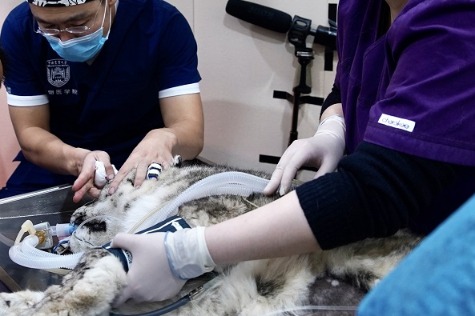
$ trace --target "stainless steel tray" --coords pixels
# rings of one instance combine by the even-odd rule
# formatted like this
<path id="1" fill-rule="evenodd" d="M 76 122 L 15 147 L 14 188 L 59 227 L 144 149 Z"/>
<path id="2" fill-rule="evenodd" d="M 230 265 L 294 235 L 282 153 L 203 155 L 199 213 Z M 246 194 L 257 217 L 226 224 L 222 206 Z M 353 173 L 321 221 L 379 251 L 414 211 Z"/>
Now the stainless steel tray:
<path id="1" fill-rule="evenodd" d="M 56 273 L 41 270 L 26 268 L 16 264 L 10 260 L 8 253 L 10 247 L 13 243 L 22 225 L 26 220 L 30 220 L 35 224 L 43 222 L 48 222 L 53 225 L 59 223 L 69 222 L 69 219 L 74 210 L 79 207 L 82 203 L 77 204 L 72 201 L 72 193 L 70 185 L 65 185 L 7 198 L 0 199 L 0 281 L 1 279 L 0 289 L 4 291 L 14 291 L 26 289 L 35 290 L 43 290 L 52 284 L 58 284 L 61 280 L 62 276 Z"/>

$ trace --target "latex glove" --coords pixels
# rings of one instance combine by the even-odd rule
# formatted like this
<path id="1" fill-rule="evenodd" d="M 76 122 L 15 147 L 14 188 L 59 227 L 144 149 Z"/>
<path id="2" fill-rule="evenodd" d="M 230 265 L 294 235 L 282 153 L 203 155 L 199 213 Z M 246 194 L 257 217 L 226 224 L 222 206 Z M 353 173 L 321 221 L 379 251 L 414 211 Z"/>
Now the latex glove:
<path id="1" fill-rule="evenodd" d="M 335 170 L 339 162 L 343 155 L 345 147 L 345 133 L 346 129 L 343 117 L 336 115 L 331 115 L 320 123 L 316 133 L 313 137 L 295 140 L 287 149 L 282 156 L 276 168 L 273 173 L 270 181 L 263 192 L 268 195 L 273 194 L 279 187 L 279 195 L 285 195 L 291 188 L 292 181 L 295 177 L 298 170 L 303 166 L 313 167 L 318 168 L 315 178 Z"/>
<path id="2" fill-rule="evenodd" d="M 182 279 L 191 279 L 213 270 L 216 265 L 215 264 L 208 250 L 205 238 L 205 227 L 197 227 L 192 229 L 185 229 L 172 233 L 167 234 L 165 241 L 165 245 L 170 266 L 171 269 L 175 275 Z"/>
<path id="3" fill-rule="evenodd" d="M 129 234 L 119 233 L 113 240 L 111 246 L 128 250 L 132 255 L 132 261 L 127 276 L 127 285 L 118 298 L 115 299 L 114 305 L 119 306 L 129 299 L 139 302 L 150 301 L 160 301 L 168 299 L 176 295 L 183 286 L 186 281 L 175 277 L 170 269 L 165 249 L 164 240 L 166 233 L 136 234 Z"/>
<path id="4" fill-rule="evenodd" d="M 161 301 L 172 298 L 177 295 L 187 280 L 198 276 L 213 269 L 215 265 L 209 254 L 204 237 L 204 227 L 180 230 L 174 233 L 156 233 L 137 235 L 120 233 L 113 240 L 111 246 L 126 249 L 132 253 L 132 262 L 127 277 L 127 285 L 115 301 L 114 306 L 119 306 L 129 299 L 139 302 L 150 301 Z"/>

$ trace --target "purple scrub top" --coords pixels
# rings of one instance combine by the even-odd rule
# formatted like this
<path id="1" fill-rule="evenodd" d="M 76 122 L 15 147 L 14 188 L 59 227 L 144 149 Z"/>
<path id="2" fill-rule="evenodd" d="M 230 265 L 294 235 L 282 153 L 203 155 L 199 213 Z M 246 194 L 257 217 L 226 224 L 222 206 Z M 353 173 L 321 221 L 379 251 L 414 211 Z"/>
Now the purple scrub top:
<path id="1" fill-rule="evenodd" d="M 386 33 L 378 37 L 378 18 L 384 0 L 368 0 L 363 3 L 359 0 L 340 0 L 338 26 L 339 62 L 335 84 L 340 89 L 347 129 L 347 152 L 352 153 L 362 140 L 402 152 L 440 161 L 470 166 L 475 165 L 475 1 L 463 0 L 410 0 Z"/>

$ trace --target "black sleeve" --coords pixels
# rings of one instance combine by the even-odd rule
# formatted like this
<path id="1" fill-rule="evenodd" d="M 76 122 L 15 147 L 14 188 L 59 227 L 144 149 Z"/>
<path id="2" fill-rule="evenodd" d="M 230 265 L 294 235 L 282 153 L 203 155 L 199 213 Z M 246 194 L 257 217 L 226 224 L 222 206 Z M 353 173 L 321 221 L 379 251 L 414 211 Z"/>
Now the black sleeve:
<path id="1" fill-rule="evenodd" d="M 451 185 L 461 172 L 465 172 L 468 167 L 461 167 L 412 156 L 369 143 L 362 143 L 353 154 L 345 157 L 341 160 L 337 171 L 326 175 L 302 185 L 296 189 L 299 200 L 312 230 L 320 246 L 324 249 L 329 249 L 370 237 L 382 237 L 391 235 L 401 228 L 407 228 L 415 219 L 420 217 L 423 211 L 444 188 Z M 473 173 L 473 167 L 469 170 Z"/>
<path id="2" fill-rule="evenodd" d="M 333 86 L 332 90 L 329 94 L 324 100 L 321 108 L 320 117 L 320 119 L 322 115 L 327 108 L 334 104 L 341 103 L 341 97 L 340 90 L 335 86 Z"/>

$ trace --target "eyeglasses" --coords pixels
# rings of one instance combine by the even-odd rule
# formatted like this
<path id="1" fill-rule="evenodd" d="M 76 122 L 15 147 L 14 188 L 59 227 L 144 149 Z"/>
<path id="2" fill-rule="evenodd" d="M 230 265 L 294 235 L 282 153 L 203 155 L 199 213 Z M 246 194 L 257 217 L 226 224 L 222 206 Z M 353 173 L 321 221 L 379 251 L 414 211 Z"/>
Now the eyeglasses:
<path id="1" fill-rule="evenodd" d="M 56 36 L 63 32 L 66 32 L 75 35 L 80 35 L 85 33 L 92 29 L 92 28 L 95 24 L 97 20 L 97 17 L 101 7 L 102 1 L 103 0 L 99 0 L 99 7 L 93 19 L 94 23 L 92 26 L 89 26 L 85 25 L 68 27 L 63 29 L 47 28 L 41 28 L 37 23 L 36 19 L 33 19 L 33 24 L 34 22 L 33 29 L 34 29 L 36 33 L 43 35 L 50 36 Z M 35 25 L 36 22 L 37 28 Z"/>

